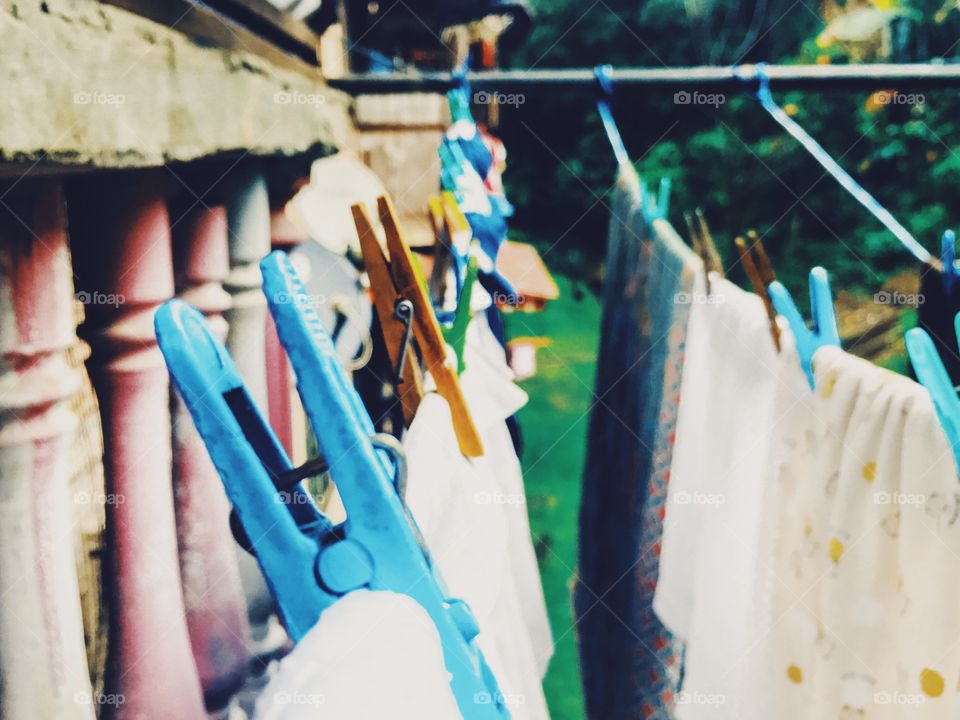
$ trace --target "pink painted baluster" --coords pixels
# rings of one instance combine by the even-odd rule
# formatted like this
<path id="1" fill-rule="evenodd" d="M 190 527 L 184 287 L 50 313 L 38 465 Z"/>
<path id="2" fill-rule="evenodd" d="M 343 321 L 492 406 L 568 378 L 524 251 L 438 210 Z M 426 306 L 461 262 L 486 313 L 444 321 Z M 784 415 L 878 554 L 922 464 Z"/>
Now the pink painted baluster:
<path id="1" fill-rule="evenodd" d="M 112 633 L 105 691 L 109 695 L 122 695 L 125 700 L 106 715 L 111 720 L 196 720 L 206 717 L 201 689 L 189 641 L 179 569 L 172 485 L 168 374 L 153 332 L 153 315 L 158 305 L 172 296 L 174 288 L 168 211 L 159 184 L 147 173 L 125 174 L 83 179 L 73 184 L 68 203 L 74 262 L 81 290 L 91 298 L 83 331 L 93 348 L 89 366 L 103 416 L 108 515 L 107 520 Z"/>
<path id="2" fill-rule="evenodd" d="M 10 720 L 93 720 L 95 700 L 91 695 L 74 556 L 75 532 L 74 507 L 69 486 L 69 452 L 77 423 L 67 404 L 79 388 L 80 374 L 67 363 L 66 351 L 75 341 L 73 314 L 73 282 L 66 236 L 62 188 L 57 180 L 23 181 L 13 190 L 0 189 L 5 207 L 0 207 L 0 717 Z"/>
<path id="3" fill-rule="evenodd" d="M 270 252 L 270 210 L 266 179 L 255 165 L 235 168 L 228 179 L 230 188 L 225 201 L 229 236 L 230 273 L 224 284 L 231 297 L 231 309 L 224 313 L 229 325 L 226 344 L 251 395 L 263 413 L 267 411 L 266 327 L 267 303 L 262 291 L 262 277 L 258 262 Z M 287 641 L 286 634 L 276 618 L 274 603 L 255 558 L 238 548 L 241 577 L 246 597 L 253 641 L 251 652 L 258 656 L 279 652 Z"/>
<path id="4" fill-rule="evenodd" d="M 220 714 L 248 675 L 250 656 L 248 648 L 250 642 L 246 603 L 240 578 L 235 542 L 229 528 L 230 505 L 219 476 L 179 394 L 172 392 L 174 485 L 181 572 L 189 633 L 208 710 Z M 230 296 L 221 286 L 229 271 L 227 220 L 224 206 L 208 208 L 198 205 L 173 221 L 174 264 L 178 296 L 201 311 L 222 338 L 227 334 L 227 325 L 222 313 L 230 307 Z"/>

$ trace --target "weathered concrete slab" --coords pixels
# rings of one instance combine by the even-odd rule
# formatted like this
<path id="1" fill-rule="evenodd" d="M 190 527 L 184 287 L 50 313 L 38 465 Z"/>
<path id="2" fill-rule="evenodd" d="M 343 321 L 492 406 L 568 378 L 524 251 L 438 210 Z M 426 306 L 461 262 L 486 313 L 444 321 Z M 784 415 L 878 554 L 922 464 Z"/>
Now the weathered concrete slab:
<path id="1" fill-rule="evenodd" d="M 321 79 L 276 66 L 250 53 L 200 46 L 183 34 L 115 7 L 88 0 L 0 0 L 0 97 L 4 98 L 0 121 L 0 162 L 9 173 L 10 163 L 89 167 L 144 167 L 234 153 L 261 155 L 329 154 L 353 142 L 347 96 L 322 84 Z"/>

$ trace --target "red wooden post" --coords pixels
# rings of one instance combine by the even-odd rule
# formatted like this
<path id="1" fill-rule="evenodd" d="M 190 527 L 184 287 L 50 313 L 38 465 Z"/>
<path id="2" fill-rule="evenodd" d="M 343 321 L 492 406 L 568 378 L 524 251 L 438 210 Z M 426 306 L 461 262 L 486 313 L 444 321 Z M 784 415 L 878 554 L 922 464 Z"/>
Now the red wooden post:
<path id="1" fill-rule="evenodd" d="M 80 374 L 67 363 L 66 350 L 74 343 L 73 288 L 62 191 L 58 180 L 24 181 L 12 190 L 0 189 L 4 207 L 0 211 L 0 599 L 0 715 L 7 718 L 61 718 L 65 720 L 92 720 L 94 712 L 82 627 L 78 584 L 74 562 L 75 522 L 69 487 L 70 472 L 68 455 L 77 422 L 67 403 L 79 388 Z"/>
<path id="2" fill-rule="evenodd" d="M 179 394 L 171 392 L 171 408 L 173 423 L 173 470 L 180 563 L 188 628 L 208 711 L 221 711 L 247 678 L 250 658 L 248 648 L 250 641 L 246 604 L 240 577 L 235 543 L 229 528 L 230 505 L 219 476 Z M 221 314 L 230 307 L 230 296 L 221 286 L 229 271 L 227 220 L 225 208 L 196 206 L 173 221 L 174 266 L 178 296 L 204 313 L 221 338 L 226 335 L 228 325 Z"/>
<path id="3" fill-rule="evenodd" d="M 229 238 L 230 272 L 224 284 L 231 297 L 231 309 L 224 313 L 229 325 L 226 344 L 249 391 L 262 412 L 267 412 L 266 326 L 267 316 L 267 303 L 262 291 L 262 278 L 258 262 L 270 252 L 270 208 L 266 181 L 256 164 L 234 169 L 229 179 L 230 191 L 225 200 Z M 251 649 L 256 656 L 277 652 L 288 640 L 276 617 L 274 602 L 255 558 L 238 548 L 241 577 L 246 597 L 253 641 Z"/>
<path id="4" fill-rule="evenodd" d="M 168 211 L 156 178 L 145 173 L 78 179 L 67 199 L 75 265 L 80 289 L 89 299 L 84 333 L 93 348 L 89 366 L 103 416 L 107 499 L 108 585 L 112 590 L 111 614 L 112 632 L 105 693 L 124 698 L 105 715 L 113 720 L 137 720 L 162 717 L 166 720 L 196 720 L 205 716 L 201 689 L 189 641 L 179 569 L 172 486 L 168 374 L 153 332 L 153 315 L 158 305 L 172 296 L 174 288 Z"/>

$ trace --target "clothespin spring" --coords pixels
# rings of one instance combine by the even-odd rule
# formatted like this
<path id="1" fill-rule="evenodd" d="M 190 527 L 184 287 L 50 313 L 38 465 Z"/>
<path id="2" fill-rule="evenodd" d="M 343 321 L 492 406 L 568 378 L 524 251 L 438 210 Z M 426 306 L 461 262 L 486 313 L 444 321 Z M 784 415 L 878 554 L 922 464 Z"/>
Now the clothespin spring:
<path id="1" fill-rule="evenodd" d="M 411 342 L 413 329 L 414 306 L 410 300 L 404 299 L 399 299 L 396 303 L 394 309 L 394 317 L 404 325 L 404 333 L 395 370 L 394 381 L 396 385 L 402 384 L 407 352 Z"/>

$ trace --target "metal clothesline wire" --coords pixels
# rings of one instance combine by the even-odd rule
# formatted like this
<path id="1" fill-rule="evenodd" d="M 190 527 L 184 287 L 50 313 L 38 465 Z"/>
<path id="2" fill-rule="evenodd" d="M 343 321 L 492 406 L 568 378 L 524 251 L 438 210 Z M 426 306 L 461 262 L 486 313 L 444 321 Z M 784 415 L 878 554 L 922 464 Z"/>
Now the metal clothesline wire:
<path id="1" fill-rule="evenodd" d="M 765 65 L 763 70 L 773 88 L 780 90 L 875 90 L 892 88 L 918 90 L 960 88 L 960 63 L 916 63 L 910 64 L 811 65 Z M 743 91 L 758 84 L 757 65 L 705 66 L 669 68 L 613 68 L 611 78 L 617 90 L 641 87 L 645 90 L 723 92 Z M 542 90 L 594 89 L 597 83 L 594 68 L 566 69 L 498 70 L 465 73 L 466 79 L 472 89 L 506 93 Z M 445 72 L 351 74 L 326 80 L 330 86 L 352 94 L 371 93 L 439 92 L 456 86 L 463 80 L 456 74 Z"/>

